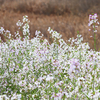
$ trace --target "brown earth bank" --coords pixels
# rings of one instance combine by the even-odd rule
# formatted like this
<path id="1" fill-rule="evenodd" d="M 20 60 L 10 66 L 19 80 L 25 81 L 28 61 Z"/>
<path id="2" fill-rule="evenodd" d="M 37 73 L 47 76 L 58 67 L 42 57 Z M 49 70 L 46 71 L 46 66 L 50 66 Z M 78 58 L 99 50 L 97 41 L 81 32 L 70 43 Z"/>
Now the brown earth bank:
<path id="1" fill-rule="evenodd" d="M 31 37 L 32 39 L 35 35 L 35 31 L 38 30 L 40 30 L 43 35 L 44 33 L 45 39 L 46 37 L 49 41 L 50 40 L 50 36 L 48 32 L 47 31 L 48 27 L 50 27 L 54 30 L 62 34 L 64 40 L 67 40 L 72 37 L 76 37 L 77 33 L 77 31 L 83 36 L 84 40 L 84 42 L 89 42 L 90 47 L 93 48 L 94 44 L 94 41 L 92 37 L 90 37 L 92 34 L 92 32 L 89 32 L 88 22 L 88 18 L 89 14 L 93 13 L 97 13 L 99 21 L 100 21 L 100 9 L 99 5 L 100 1 L 99 0 L 95 0 L 98 2 L 94 2 L 94 0 L 91 1 L 89 5 L 89 0 L 88 1 L 87 3 L 86 0 L 82 3 L 82 1 L 83 0 L 80 0 L 81 1 L 79 4 L 78 2 L 79 0 L 72 0 L 68 1 L 70 0 L 62 0 L 64 2 L 61 2 L 61 0 L 23 0 L 0 0 L 0 27 L 4 27 L 5 30 L 10 30 L 11 34 L 14 34 L 18 29 L 17 25 L 16 27 L 16 23 L 18 20 L 22 20 L 24 15 L 27 15 L 29 20 L 30 20 L 30 29 Z M 99 51 L 100 45 L 100 29 L 98 26 L 98 31 L 96 37 L 97 41 L 97 48 Z M 1 37 L 5 42 L 4 36 L 1 36 Z M 78 1 L 76 2 L 74 1 Z"/>

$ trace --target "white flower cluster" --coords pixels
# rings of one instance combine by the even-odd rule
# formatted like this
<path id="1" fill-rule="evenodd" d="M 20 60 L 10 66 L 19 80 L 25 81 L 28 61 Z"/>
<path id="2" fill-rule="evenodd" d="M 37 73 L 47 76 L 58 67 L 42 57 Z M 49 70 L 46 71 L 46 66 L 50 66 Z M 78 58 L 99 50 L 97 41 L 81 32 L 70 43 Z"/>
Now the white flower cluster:
<path id="1" fill-rule="evenodd" d="M 52 32 L 52 38 L 56 39 L 54 38 L 59 39 L 63 36 L 61 34 L 56 31 L 53 31 L 49 26 L 48 30 L 51 35 Z"/>
<path id="2" fill-rule="evenodd" d="M 15 40 L 11 40 L 5 43 L 0 43 L 0 100 L 8 99 L 9 100 L 16 100 L 14 99 L 21 100 L 25 100 L 23 99 L 29 100 L 33 99 L 34 100 L 78 100 L 86 100 L 90 99 L 99 100 L 100 98 L 100 91 L 99 93 L 100 87 L 100 52 L 94 51 L 89 47 L 88 43 L 82 43 L 83 39 L 82 35 L 77 35 L 76 39 L 72 38 L 68 40 L 71 44 L 69 45 L 62 39 L 60 34 L 54 31 L 50 28 L 48 30 L 52 37 L 58 39 L 58 41 L 50 44 L 46 39 L 42 39 L 43 35 L 41 37 L 40 32 L 41 31 L 36 31 L 36 35 L 37 36 L 32 39 L 28 39 L 28 38 L 21 40 L 21 38 L 19 38 Z M 23 19 L 23 22 L 28 21 L 25 19 Z"/>
<path id="3" fill-rule="evenodd" d="M 4 28 L 2 27 L 0 27 L 0 34 L 3 34 Z"/>
<path id="4" fill-rule="evenodd" d="M 4 30 L 4 28 L 2 27 L 0 27 L 0 33 L 2 36 L 3 34 L 6 39 L 11 39 L 11 35 L 12 36 L 9 30 Z"/>
<path id="5" fill-rule="evenodd" d="M 92 14 L 94 15 L 89 15 L 89 21 L 88 26 L 92 26 L 93 32 L 96 33 L 97 33 L 97 29 L 96 28 L 98 27 L 99 23 L 97 17 L 98 17 L 97 14 Z M 89 31 L 91 30 L 90 28 Z"/>
<path id="6" fill-rule="evenodd" d="M 21 29 L 22 29 L 23 34 L 24 38 L 28 38 L 28 40 L 30 35 L 29 28 L 29 24 L 30 20 L 29 22 L 28 17 L 26 14 L 24 17 L 23 15 L 23 22 L 20 21 L 20 20 L 15 24 L 20 27 L 18 28 Z"/>

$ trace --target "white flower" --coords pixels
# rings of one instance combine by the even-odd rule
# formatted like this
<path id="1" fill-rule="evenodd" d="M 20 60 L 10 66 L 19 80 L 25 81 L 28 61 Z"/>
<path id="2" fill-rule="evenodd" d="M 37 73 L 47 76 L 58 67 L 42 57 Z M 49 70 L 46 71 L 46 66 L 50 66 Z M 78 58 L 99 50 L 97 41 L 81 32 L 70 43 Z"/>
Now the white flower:
<path id="1" fill-rule="evenodd" d="M 36 80 L 35 85 L 38 87 L 40 83 L 37 81 Z"/>
<path id="2" fill-rule="evenodd" d="M 88 26 L 92 26 L 94 33 L 98 32 L 97 31 L 95 28 L 99 27 L 96 25 L 100 25 L 99 24 L 97 17 L 98 17 L 97 14 L 93 14 L 95 15 L 89 15 L 89 21 Z M 90 29 L 89 28 L 89 30 L 90 30 Z"/>
<path id="3" fill-rule="evenodd" d="M 23 17 L 23 22 L 27 21 L 26 22 L 29 20 L 27 18 L 29 17 L 26 15 L 24 16 Z"/>
<path id="4" fill-rule="evenodd" d="M 49 31 L 52 29 L 49 27 L 48 30 Z"/>
<path id="5" fill-rule="evenodd" d="M 29 89 L 32 89 L 33 86 L 29 83 L 28 87 L 29 85 Z"/>
<path id="6" fill-rule="evenodd" d="M 50 34 L 54 31 L 49 27 L 48 30 Z"/>
<path id="7" fill-rule="evenodd" d="M 51 81 L 55 78 L 53 77 L 48 75 L 46 78 L 46 81 Z"/>
<path id="8" fill-rule="evenodd" d="M 36 30 L 35 35 L 38 36 L 41 32 Z"/>
<path id="9" fill-rule="evenodd" d="M 2 61 L 2 58 L 0 56 L 0 61 Z"/>
<path id="10" fill-rule="evenodd" d="M 0 95 L 0 100 L 3 100 L 3 95 Z"/>
<path id="11" fill-rule="evenodd" d="M 17 99 L 17 95 L 16 94 L 13 94 L 12 98 L 11 96 L 11 100 Z"/>
<path id="12" fill-rule="evenodd" d="M 97 31 L 98 30 L 93 31 L 96 33 Z"/>
<path id="13" fill-rule="evenodd" d="M 9 98 L 5 95 L 0 95 L 0 100 L 9 100 Z"/>
<path id="14" fill-rule="evenodd" d="M 20 22 L 20 20 L 15 24 L 18 26 L 22 26 L 24 24 Z"/>
<path id="15" fill-rule="evenodd" d="M 88 26 L 91 26 L 93 24 L 93 20 L 91 20 L 88 24 Z"/>
<path id="16" fill-rule="evenodd" d="M 2 27 L 0 27 L 0 33 L 3 34 L 4 28 Z"/>
<path id="17" fill-rule="evenodd" d="M 21 80 L 19 83 L 19 86 L 25 86 L 26 85 L 26 81 L 25 80 Z"/>
<path id="18" fill-rule="evenodd" d="M 18 100 L 21 100 L 21 94 L 18 94 L 17 97 Z"/>

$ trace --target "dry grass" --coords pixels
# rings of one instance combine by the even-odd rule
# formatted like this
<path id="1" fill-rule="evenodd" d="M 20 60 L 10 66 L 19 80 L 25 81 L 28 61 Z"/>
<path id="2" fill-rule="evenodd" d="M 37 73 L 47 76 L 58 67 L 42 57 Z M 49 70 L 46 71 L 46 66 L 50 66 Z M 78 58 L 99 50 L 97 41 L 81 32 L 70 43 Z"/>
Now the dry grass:
<path id="1" fill-rule="evenodd" d="M 100 4 L 100 0 L 0 0 L 1 7 L 0 8 L 3 10 L 13 11 L 12 10 L 15 12 L 21 12 L 21 13 L 25 12 L 23 13 L 28 12 L 38 14 L 43 14 L 47 15 L 54 14 L 60 15 L 65 13 L 65 12 L 74 14 L 75 15 L 82 15 L 80 14 L 88 12 L 88 10 L 93 8 L 93 7 L 97 6 L 99 8 L 95 11 L 99 10 L 98 12 L 100 11 L 100 7 L 99 9 Z"/>
<path id="2" fill-rule="evenodd" d="M 57 2 L 55 1 L 57 0 L 46 0 L 48 1 L 44 0 L 16 0 L 10 1 L 12 0 L 8 0 L 6 1 L 2 4 L 2 5 L 1 9 L 11 11 L 13 10 L 15 12 L 19 12 L 23 13 L 28 12 L 38 14 L 43 14 L 47 15 L 54 14 L 60 15 L 65 13 L 66 12 L 70 13 L 70 11 L 69 11 L 67 6 L 66 3 L 62 2 L 63 1 Z"/>
<path id="3" fill-rule="evenodd" d="M 87 11 L 91 9 L 92 9 L 92 11 L 94 10 L 92 8 L 96 6 L 98 7 L 98 9 L 96 9 L 96 12 L 99 8 L 99 10 L 100 11 L 99 5 L 100 7 L 100 0 L 66 0 L 66 2 L 69 1 L 68 3 L 68 7 L 74 15 L 79 15 L 84 14 L 90 11 Z M 95 12 L 94 11 L 94 13 L 95 13 Z"/>
<path id="4" fill-rule="evenodd" d="M 90 43 L 91 48 L 93 48 L 93 38 L 90 38 L 91 34 L 93 34 L 88 31 L 89 27 L 88 26 L 88 15 L 93 12 L 98 13 L 98 18 L 100 19 L 100 14 L 98 6 L 94 6 L 97 4 L 95 3 L 100 3 L 100 1 L 99 0 L 95 0 L 97 2 L 94 2 L 94 0 L 89 0 L 88 1 L 87 3 L 86 0 L 80 0 L 80 3 L 79 0 L 70 0 L 70 3 L 69 0 L 31 0 L 4 0 L 4 1 L 1 6 L 0 9 L 1 9 L 0 14 L 0 27 L 2 26 L 6 29 L 10 30 L 13 35 L 14 33 L 14 32 L 18 30 L 18 26 L 17 28 L 16 23 L 19 19 L 21 20 L 24 15 L 28 15 L 29 16 L 30 24 L 30 28 L 31 38 L 34 37 L 34 34 L 36 30 L 40 30 L 48 40 L 50 40 L 49 36 L 47 32 L 48 27 L 50 27 L 63 35 L 64 40 L 71 38 L 69 37 L 75 37 L 77 34 L 77 30 L 84 37 L 84 41 Z M 100 28 L 98 28 L 97 41 L 97 47 L 99 50 L 100 46 L 100 39 L 99 34 L 100 36 Z M 0 0 L 0 2 L 3 1 L 3 0 Z M 2 38 L 4 41 L 3 35 Z M 91 8 L 92 6 L 92 10 Z"/>

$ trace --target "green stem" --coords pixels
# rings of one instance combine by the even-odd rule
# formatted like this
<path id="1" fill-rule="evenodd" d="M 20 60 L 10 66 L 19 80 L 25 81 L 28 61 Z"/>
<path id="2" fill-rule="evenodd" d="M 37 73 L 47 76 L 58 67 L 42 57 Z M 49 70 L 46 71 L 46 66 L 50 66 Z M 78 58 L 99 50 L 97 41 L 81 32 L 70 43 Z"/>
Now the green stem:
<path id="1" fill-rule="evenodd" d="M 96 31 L 95 27 L 95 23 L 93 19 L 94 32 L 94 48 L 96 52 L 96 36 L 95 29 Z"/>

